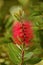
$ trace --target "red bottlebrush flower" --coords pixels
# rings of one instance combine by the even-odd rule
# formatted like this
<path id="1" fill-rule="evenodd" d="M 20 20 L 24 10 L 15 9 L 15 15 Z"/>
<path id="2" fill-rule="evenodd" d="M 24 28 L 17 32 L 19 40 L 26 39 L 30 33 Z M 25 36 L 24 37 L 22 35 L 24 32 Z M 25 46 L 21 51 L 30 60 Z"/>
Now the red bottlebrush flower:
<path id="1" fill-rule="evenodd" d="M 24 42 L 25 45 L 29 45 L 30 41 L 33 37 L 33 34 L 32 25 L 29 21 L 25 21 L 23 22 L 15 22 L 12 27 L 12 35 L 13 39 L 16 44 L 23 44 Z"/>

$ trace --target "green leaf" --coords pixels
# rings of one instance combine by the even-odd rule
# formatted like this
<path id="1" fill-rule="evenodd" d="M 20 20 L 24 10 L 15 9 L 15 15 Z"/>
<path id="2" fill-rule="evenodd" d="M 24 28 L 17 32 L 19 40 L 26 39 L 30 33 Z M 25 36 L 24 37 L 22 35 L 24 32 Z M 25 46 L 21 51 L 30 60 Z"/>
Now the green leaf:
<path id="1" fill-rule="evenodd" d="M 27 63 L 34 64 L 35 64 L 41 61 L 42 60 L 38 57 L 36 56 L 32 58 L 27 61 Z"/>
<path id="2" fill-rule="evenodd" d="M 37 48 L 33 50 L 33 52 L 34 54 L 40 56 L 38 55 L 42 54 L 42 49 L 41 48 Z"/>
<path id="3" fill-rule="evenodd" d="M 35 64 L 41 61 L 41 57 L 40 59 L 39 55 L 42 54 L 41 49 L 36 48 L 35 51 L 33 48 L 32 52 L 29 52 L 25 54 L 24 59 L 24 63 L 27 64 Z"/>
<path id="4" fill-rule="evenodd" d="M 34 55 L 33 52 L 29 52 L 25 54 L 24 58 L 25 60 L 23 61 L 27 61 L 28 60 Z"/>
<path id="5" fill-rule="evenodd" d="M 17 65 L 21 62 L 21 51 L 17 48 L 15 44 L 11 43 L 9 43 L 8 46 L 8 50 L 9 56 L 13 63 Z"/>
<path id="6" fill-rule="evenodd" d="M 8 29 L 9 29 L 10 26 L 11 28 L 13 21 L 13 19 L 11 15 L 6 21 L 5 19 L 5 28 Z"/>
<path id="7" fill-rule="evenodd" d="M 0 40 L 0 44 L 6 44 L 11 43 L 11 40 L 5 37 L 1 37 Z"/>
<path id="8" fill-rule="evenodd" d="M 43 29 L 41 29 L 40 31 L 39 29 L 39 33 L 40 43 L 41 47 L 43 48 Z"/>

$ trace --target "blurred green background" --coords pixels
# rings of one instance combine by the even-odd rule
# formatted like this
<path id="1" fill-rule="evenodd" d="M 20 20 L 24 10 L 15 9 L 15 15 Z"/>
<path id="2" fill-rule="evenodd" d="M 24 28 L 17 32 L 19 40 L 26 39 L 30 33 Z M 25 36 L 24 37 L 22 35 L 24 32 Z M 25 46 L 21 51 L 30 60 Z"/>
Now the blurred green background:
<path id="1" fill-rule="evenodd" d="M 10 16 L 10 11 L 9 10 L 12 6 L 22 6 L 25 13 L 26 13 L 26 16 L 27 16 L 26 18 L 29 20 L 31 20 L 34 26 L 33 25 L 34 33 L 35 33 L 35 38 L 33 39 L 34 46 L 31 47 L 31 49 L 28 50 L 32 51 L 36 55 L 38 56 L 40 59 L 43 60 L 43 0 L 0 0 L 0 65 L 14 65 L 14 63 L 11 61 L 11 59 L 9 58 L 9 54 L 8 54 L 8 47 L 7 47 L 8 43 L 11 43 L 11 41 L 9 40 L 9 37 L 11 36 L 10 33 L 8 33 L 11 28 L 11 24 L 12 22 L 11 21 L 12 21 L 12 17 Z M 35 57 L 34 60 L 33 59 L 29 61 L 34 61 L 29 63 L 33 63 L 32 65 L 34 65 L 35 62 L 37 63 L 38 61 L 36 61 L 37 59 L 35 60 Z M 39 65 L 41 65 L 42 64 L 43 65 L 43 61 L 41 62 L 41 64 L 40 64 L 40 62 L 39 62 Z M 7 44 L 6 44 L 7 43 Z M 35 61 L 34 60 L 35 60 Z M 28 64 L 27 65 L 28 65 Z M 37 64 L 36 65 L 37 65 Z"/>

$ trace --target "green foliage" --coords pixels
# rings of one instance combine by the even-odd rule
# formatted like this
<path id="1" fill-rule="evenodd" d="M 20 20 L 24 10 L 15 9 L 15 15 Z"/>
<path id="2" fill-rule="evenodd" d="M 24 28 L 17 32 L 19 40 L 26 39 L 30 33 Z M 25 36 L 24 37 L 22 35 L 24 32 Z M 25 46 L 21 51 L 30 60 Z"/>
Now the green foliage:
<path id="1" fill-rule="evenodd" d="M 26 10 L 27 8 L 29 13 L 30 12 L 27 18 L 27 15 L 26 17 L 27 19 L 32 21 L 33 25 L 34 35 L 35 35 L 33 40 L 31 41 L 35 44 L 31 47 L 29 47 L 26 51 L 25 49 L 24 62 L 25 65 L 30 63 L 31 64 L 35 64 L 41 61 L 42 58 L 43 60 L 43 2 L 39 2 L 42 0 L 37 0 L 33 1 L 35 0 L 30 0 L 29 3 L 29 4 L 26 3 L 28 2 L 23 2 L 23 0 L 22 1 L 18 0 L 17 1 L 15 0 L 8 0 L 10 1 L 4 0 L 5 2 L 3 3 L 5 3 L 3 7 L 4 8 L 1 8 L 0 14 L 1 12 L 0 23 L 0 34 L 4 35 L 2 36 L 4 37 L 0 36 L 0 44 L 6 44 L 7 43 L 8 50 L 9 56 L 11 60 L 15 65 L 19 65 L 20 64 L 22 60 L 21 59 L 21 48 L 20 50 L 21 46 L 20 48 L 18 47 L 14 44 L 13 44 L 11 30 L 14 19 L 12 15 L 10 14 L 9 9 L 14 5 L 18 6 L 17 5 L 23 6 L 23 8 L 25 11 L 24 6 L 25 5 L 27 4 L 28 6 L 27 6 Z M 8 15 L 8 18 L 5 17 Z M 9 5 L 9 3 L 10 3 L 10 4 Z M 6 13 L 7 13 L 7 14 L 6 15 Z M 26 12 L 26 14 L 27 14 L 27 13 Z"/>
<path id="2" fill-rule="evenodd" d="M 8 43 L 8 48 L 10 60 L 11 59 L 15 65 L 17 65 L 21 63 L 21 54 L 20 56 L 21 52 L 19 48 L 16 48 L 18 47 L 14 44 L 10 43 L 9 45 Z"/>
<path id="3" fill-rule="evenodd" d="M 40 58 L 36 56 L 37 57 L 34 57 L 27 61 L 27 63 L 34 64 L 35 64 L 41 61 L 41 59 Z"/>
<path id="4" fill-rule="evenodd" d="M 39 31 L 40 43 L 40 44 L 43 49 L 43 29 L 39 30 Z"/>

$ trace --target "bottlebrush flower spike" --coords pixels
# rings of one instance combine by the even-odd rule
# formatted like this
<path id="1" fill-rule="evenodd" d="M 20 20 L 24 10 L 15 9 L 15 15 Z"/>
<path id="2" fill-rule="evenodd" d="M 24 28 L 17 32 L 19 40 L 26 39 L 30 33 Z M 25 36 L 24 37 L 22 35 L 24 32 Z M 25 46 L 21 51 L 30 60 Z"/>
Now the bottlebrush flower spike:
<path id="1" fill-rule="evenodd" d="M 20 44 L 19 45 L 24 43 L 25 45 L 29 45 L 30 41 L 33 37 L 33 34 L 32 25 L 29 21 L 26 21 L 22 22 L 15 22 L 12 27 L 12 35 L 13 39 L 16 44 Z"/>

